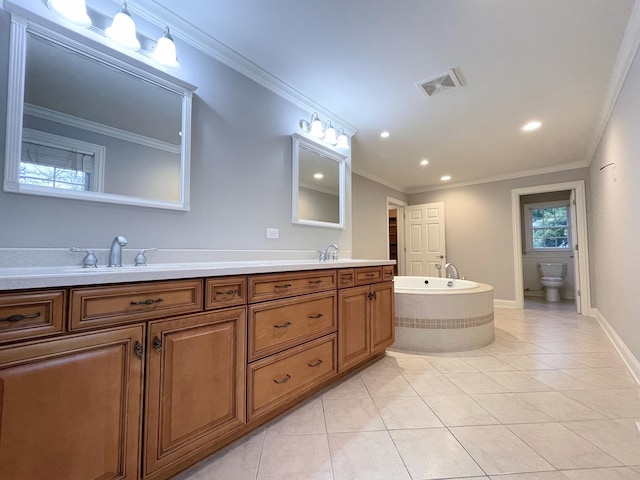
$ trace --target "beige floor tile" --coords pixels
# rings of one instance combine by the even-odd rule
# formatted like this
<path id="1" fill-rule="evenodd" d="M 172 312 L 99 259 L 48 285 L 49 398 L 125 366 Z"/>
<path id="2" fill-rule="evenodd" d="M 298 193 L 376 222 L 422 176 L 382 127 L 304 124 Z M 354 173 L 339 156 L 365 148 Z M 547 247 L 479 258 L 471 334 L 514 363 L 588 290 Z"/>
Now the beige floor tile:
<path id="1" fill-rule="evenodd" d="M 411 373 L 438 372 L 425 358 L 405 357 L 399 357 L 394 359 L 394 366 L 401 374 Z"/>
<path id="2" fill-rule="evenodd" d="M 398 398 L 386 397 L 384 398 L 375 398 L 374 402 L 385 425 L 388 430 L 442 427 L 443 425 L 438 418 L 427 405 L 421 397 L 412 398 Z"/>
<path id="3" fill-rule="evenodd" d="M 378 376 L 398 376 L 400 373 L 395 366 L 396 358 L 390 356 L 386 356 L 365 368 L 360 373 L 363 377 Z"/>
<path id="4" fill-rule="evenodd" d="M 485 472 L 490 475 L 554 470 L 552 466 L 522 441 L 505 426 L 501 425 L 481 426 L 457 427 L 449 429 L 453 434 Z"/>
<path id="5" fill-rule="evenodd" d="M 487 377 L 488 376 L 506 388 L 510 392 L 532 392 L 547 391 L 551 390 L 551 387 L 537 380 L 524 372 L 518 371 L 507 371 L 505 372 L 486 372 Z"/>
<path id="6" fill-rule="evenodd" d="M 357 375 L 349 378 L 325 391 L 322 395 L 322 399 L 367 399 L 371 398 L 368 390 L 361 376 Z"/>
<path id="7" fill-rule="evenodd" d="M 531 392 L 529 393 L 519 393 L 518 396 L 537 409 L 543 412 L 554 421 L 562 421 L 583 420 L 600 419 L 604 418 L 601 414 L 570 398 L 560 392 Z"/>
<path id="8" fill-rule="evenodd" d="M 540 370 L 536 371 L 529 371 L 524 373 L 556 390 L 587 390 L 596 388 L 593 384 L 584 382 L 573 377 L 559 370 Z"/>
<path id="9" fill-rule="evenodd" d="M 512 366 L 514 370 L 521 370 L 525 371 L 532 370 L 550 370 L 554 368 L 543 361 L 539 359 L 539 355 L 497 355 L 497 358 L 506 363 Z"/>
<path id="10" fill-rule="evenodd" d="M 299 406 L 270 423 L 266 428 L 266 436 L 277 435 L 325 434 L 326 430 L 324 414 L 322 402 L 320 398 L 316 398 Z"/>
<path id="11" fill-rule="evenodd" d="M 604 468 L 594 469 L 572 470 L 568 470 L 562 471 L 566 479 L 573 480 L 640 480 L 640 473 L 630 468 L 624 467 L 620 467 L 616 468 Z"/>
<path id="12" fill-rule="evenodd" d="M 214 480 L 218 479 L 255 480 L 257 472 L 265 435 L 262 429 L 257 432 L 248 435 L 180 474 L 171 480 Z"/>
<path id="13" fill-rule="evenodd" d="M 589 353 L 578 353 L 573 355 L 573 358 L 582 363 L 590 367 L 596 368 L 613 367 L 619 368 L 624 367 L 624 364 L 616 352 L 591 352 Z"/>
<path id="14" fill-rule="evenodd" d="M 340 432 L 370 431 L 381 430 L 385 430 L 385 426 L 372 399 L 323 399 L 324 410 L 327 432 L 331 433 Z"/>
<path id="15" fill-rule="evenodd" d="M 332 434 L 328 435 L 335 480 L 410 480 L 409 474 L 388 432 L 368 432 Z M 283 476 L 281 480 L 287 478 Z"/>
<path id="16" fill-rule="evenodd" d="M 482 470 L 449 431 L 443 428 L 434 429 L 408 430 L 397 430 L 390 433 L 393 440 L 410 474 L 413 479 L 435 479 L 455 477 L 469 477 L 485 474 Z"/>
<path id="17" fill-rule="evenodd" d="M 575 359 L 569 354 L 553 354 L 549 353 L 547 354 L 537 354 L 531 356 L 534 360 L 539 361 L 554 368 L 560 369 L 561 368 L 565 369 L 572 368 L 584 368 L 584 364 Z"/>
<path id="18" fill-rule="evenodd" d="M 418 395 L 416 392 L 403 376 L 364 376 L 363 378 L 366 386 L 372 398 L 381 397 L 415 397 Z"/>
<path id="19" fill-rule="evenodd" d="M 491 425 L 500 423 L 490 414 L 468 395 L 452 395 L 450 396 L 428 396 L 422 397 L 428 406 L 432 409 L 441 421 L 447 426 Z"/>
<path id="20" fill-rule="evenodd" d="M 475 368 L 467 362 L 459 358 L 443 357 L 438 358 L 430 358 L 429 363 L 437 369 L 441 373 L 472 372 L 477 372 L 477 369 Z"/>
<path id="21" fill-rule="evenodd" d="M 479 357 L 464 358 L 464 361 L 469 364 L 475 368 L 479 371 L 483 372 L 498 371 L 507 371 L 514 370 L 513 366 L 495 357 L 491 356 L 483 356 Z"/>
<path id="22" fill-rule="evenodd" d="M 565 476 L 561 472 L 557 471 L 553 471 L 551 472 L 542 472 L 526 473 L 505 475 L 491 476 L 490 479 L 493 480 L 567 480 Z"/>
<path id="23" fill-rule="evenodd" d="M 529 424 L 509 425 L 509 429 L 558 469 L 569 469 L 620 466 L 619 462 L 598 448 L 559 423 L 544 423 L 540 424 Z"/>
<path id="24" fill-rule="evenodd" d="M 426 374 L 405 374 L 404 377 L 416 392 L 421 396 L 430 395 L 450 395 L 461 394 L 465 393 L 461 390 L 444 375 L 440 374 L 424 373 Z"/>
<path id="25" fill-rule="evenodd" d="M 327 435 L 301 435 L 299 436 L 276 436 L 266 437 L 258 470 L 257 480 L 281 480 L 285 478 L 289 480 L 333 480 L 333 475 Z"/>
<path id="26" fill-rule="evenodd" d="M 595 367 L 595 371 L 603 375 L 630 380 L 635 381 L 635 379 L 627 368 L 613 367 L 605 367 L 603 368 L 599 367 Z M 635 384 L 640 387 L 637 383 Z"/>
<path id="27" fill-rule="evenodd" d="M 640 432 L 637 427 L 635 419 L 620 419 L 616 420 L 600 420 L 578 421 L 563 423 L 563 425 L 598 447 L 625 465 L 636 465 L 640 464 Z"/>
<path id="28" fill-rule="evenodd" d="M 456 373 L 448 374 L 447 377 L 450 380 L 464 392 L 468 394 L 497 393 L 507 392 L 507 389 L 492 379 L 486 374 L 478 372 L 479 373 Z"/>
<path id="29" fill-rule="evenodd" d="M 586 383 L 591 383 L 597 388 L 635 388 L 636 384 L 634 378 L 622 378 L 618 376 L 613 376 L 602 373 L 599 370 L 590 368 L 586 369 L 566 369 L 560 371 Z"/>
<path id="30" fill-rule="evenodd" d="M 640 390 L 634 389 L 609 389 L 605 390 L 594 390 L 568 391 L 562 392 L 567 396 L 591 408 L 601 414 L 609 418 L 629 418 L 640 417 Z"/>
<path id="31" fill-rule="evenodd" d="M 547 349 L 540 345 L 536 343 L 528 342 L 513 342 L 508 345 L 511 350 L 518 354 L 531 354 L 550 353 Z"/>
<path id="32" fill-rule="evenodd" d="M 513 393 L 506 394 L 484 394 L 471 396 L 476 402 L 500 422 L 504 424 L 521 423 L 550 422 L 551 418 Z"/>

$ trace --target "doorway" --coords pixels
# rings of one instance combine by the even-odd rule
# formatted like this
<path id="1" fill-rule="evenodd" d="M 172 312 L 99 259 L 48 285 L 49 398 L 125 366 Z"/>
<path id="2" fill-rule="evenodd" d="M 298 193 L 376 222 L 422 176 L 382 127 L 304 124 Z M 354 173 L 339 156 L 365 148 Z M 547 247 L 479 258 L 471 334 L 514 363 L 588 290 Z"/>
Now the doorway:
<path id="1" fill-rule="evenodd" d="M 404 226 L 404 221 L 405 215 L 404 210 L 408 203 L 392 197 L 387 197 L 387 230 L 388 234 L 387 249 L 387 258 L 391 260 L 396 260 L 394 275 L 405 275 L 404 263 L 405 259 Z"/>
<path id="2" fill-rule="evenodd" d="M 570 198 L 568 205 L 570 211 L 569 216 L 573 233 L 570 242 L 570 248 L 573 256 L 571 276 L 575 293 L 575 310 L 585 315 L 590 315 L 590 288 L 588 268 L 588 250 L 586 220 L 586 202 L 584 181 L 569 182 L 516 189 L 512 190 L 512 218 L 514 253 L 514 268 L 515 308 L 524 308 L 524 287 L 523 250 L 523 227 L 525 220 L 521 206 L 521 197 L 546 193 L 566 191 L 570 192 Z"/>

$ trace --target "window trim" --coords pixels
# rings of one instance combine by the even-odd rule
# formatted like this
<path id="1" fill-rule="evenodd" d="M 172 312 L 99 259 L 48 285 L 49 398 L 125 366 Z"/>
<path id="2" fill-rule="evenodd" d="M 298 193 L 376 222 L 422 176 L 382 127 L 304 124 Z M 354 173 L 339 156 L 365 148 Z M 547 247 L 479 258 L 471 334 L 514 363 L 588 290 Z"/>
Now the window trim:
<path id="1" fill-rule="evenodd" d="M 524 227 L 525 231 L 525 253 L 557 252 L 568 252 L 572 251 L 573 239 L 573 232 L 571 226 L 571 221 L 570 217 L 571 213 L 570 204 L 570 199 L 560 200 L 544 202 L 530 203 L 523 205 L 525 221 Z M 567 237 L 568 246 L 565 248 L 556 247 L 556 248 L 533 248 L 532 219 L 531 213 L 533 209 L 542 208 L 555 208 L 557 207 L 567 207 L 567 227 L 568 239 Z"/>

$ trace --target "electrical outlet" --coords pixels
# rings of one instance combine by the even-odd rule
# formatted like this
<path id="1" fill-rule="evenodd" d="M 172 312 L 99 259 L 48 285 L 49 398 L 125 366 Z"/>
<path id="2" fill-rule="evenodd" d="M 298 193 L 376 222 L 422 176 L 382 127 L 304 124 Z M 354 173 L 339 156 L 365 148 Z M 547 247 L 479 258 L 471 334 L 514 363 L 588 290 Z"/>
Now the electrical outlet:
<path id="1" fill-rule="evenodd" d="M 279 238 L 279 229 L 275 228 L 267 228 L 266 235 L 267 238 L 271 239 L 275 239 Z"/>

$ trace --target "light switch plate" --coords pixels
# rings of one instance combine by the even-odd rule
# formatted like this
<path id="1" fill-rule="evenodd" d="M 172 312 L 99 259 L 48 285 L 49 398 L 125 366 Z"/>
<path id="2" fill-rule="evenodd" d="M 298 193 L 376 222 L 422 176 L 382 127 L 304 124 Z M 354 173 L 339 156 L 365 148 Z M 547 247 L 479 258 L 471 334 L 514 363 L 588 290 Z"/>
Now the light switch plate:
<path id="1" fill-rule="evenodd" d="M 267 228 L 266 235 L 266 237 L 271 239 L 275 239 L 279 238 L 279 229 L 275 228 Z"/>

